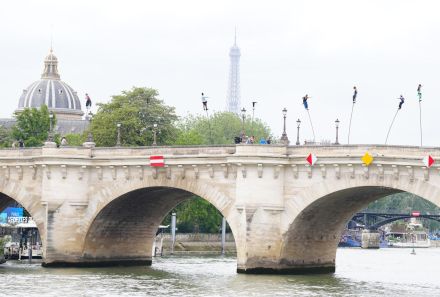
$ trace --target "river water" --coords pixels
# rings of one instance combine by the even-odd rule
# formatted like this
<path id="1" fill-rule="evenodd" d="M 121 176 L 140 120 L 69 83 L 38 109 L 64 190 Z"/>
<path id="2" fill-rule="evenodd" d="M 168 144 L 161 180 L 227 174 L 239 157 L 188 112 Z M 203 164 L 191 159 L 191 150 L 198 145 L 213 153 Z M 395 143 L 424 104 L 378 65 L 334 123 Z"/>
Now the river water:
<path id="1" fill-rule="evenodd" d="M 44 268 L 37 264 L 26 264 L 26 262 L 11 261 L 0 266 L 0 296 L 59 296 L 63 297 L 78 296 L 247 296 L 422 296 L 440 296 L 440 248 L 416 249 L 417 255 L 410 255 L 410 249 L 387 249 L 373 250 L 351 249 L 339 249 L 337 255 L 337 267 L 336 274 L 295 276 L 255 275 L 236 274 L 236 261 L 234 257 L 209 256 L 178 256 L 157 258 L 151 267 L 109 268 L 66 268 L 62 269 Z"/>

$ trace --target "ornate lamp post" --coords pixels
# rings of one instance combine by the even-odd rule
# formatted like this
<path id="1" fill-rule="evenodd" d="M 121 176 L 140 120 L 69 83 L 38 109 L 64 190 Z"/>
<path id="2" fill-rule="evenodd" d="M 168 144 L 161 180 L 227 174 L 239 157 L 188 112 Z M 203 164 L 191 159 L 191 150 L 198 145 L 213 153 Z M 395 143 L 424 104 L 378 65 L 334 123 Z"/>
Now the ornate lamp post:
<path id="1" fill-rule="evenodd" d="M 338 133 L 340 121 L 337 119 L 335 120 L 336 134 L 336 138 L 335 145 L 339 145 L 338 137 Z"/>
<path id="2" fill-rule="evenodd" d="M 116 146 L 121 146 L 121 123 L 117 123 L 117 141 Z"/>
<path id="3" fill-rule="evenodd" d="M 289 143 L 288 137 L 286 131 L 286 120 L 287 110 L 285 107 L 282 111 L 283 117 L 283 132 L 281 138 L 282 143 L 288 145 Z"/>
<path id="4" fill-rule="evenodd" d="M 299 133 L 300 129 L 301 121 L 299 118 L 296 122 L 297 124 L 297 136 L 296 145 L 300 145 L 299 137 Z"/>
<path id="5" fill-rule="evenodd" d="M 158 125 L 159 124 L 155 123 L 153 125 L 153 144 L 151 145 L 156 146 L 157 144 L 157 137 Z"/>
<path id="6" fill-rule="evenodd" d="M 244 107 L 241 109 L 242 123 L 242 130 L 241 134 L 242 138 L 242 143 L 244 140 L 245 132 L 244 128 L 246 113 L 246 109 Z"/>

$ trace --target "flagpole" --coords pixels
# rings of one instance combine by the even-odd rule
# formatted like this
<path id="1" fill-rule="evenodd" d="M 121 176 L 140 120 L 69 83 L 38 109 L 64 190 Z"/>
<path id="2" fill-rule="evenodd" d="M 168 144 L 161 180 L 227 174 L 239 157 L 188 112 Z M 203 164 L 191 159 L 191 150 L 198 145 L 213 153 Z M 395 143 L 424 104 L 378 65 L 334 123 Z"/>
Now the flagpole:
<path id="1" fill-rule="evenodd" d="M 206 98 L 210 98 L 206 96 L 205 96 L 203 92 L 202 93 L 202 97 L 203 109 L 204 109 L 206 113 L 206 117 L 208 125 L 209 133 L 209 144 L 213 144 L 212 141 L 212 133 L 210 121 L 208 110 L 207 102 Z"/>
<path id="2" fill-rule="evenodd" d="M 255 106 L 257 102 L 255 101 L 253 102 L 252 103 L 252 118 L 251 127 L 252 135 L 251 135 L 252 137 L 255 133 L 254 132 L 254 120 Z"/>
<path id="3" fill-rule="evenodd" d="M 209 113 L 208 115 L 208 111 L 206 108 L 206 115 L 208 124 L 209 134 L 209 140 L 210 144 L 214 144 L 212 142 L 212 132 L 210 122 Z"/>
<path id="4" fill-rule="evenodd" d="M 315 145 L 315 134 L 311 118 L 310 113 L 308 108 L 307 111 L 310 123 L 312 129 L 313 137 L 313 141 Z"/>
<path id="5" fill-rule="evenodd" d="M 350 119 L 349 124 L 348 140 L 348 144 L 350 144 L 350 140 L 351 126 L 353 113 L 355 104 L 355 102 L 353 102 L 352 107 Z"/>
<path id="6" fill-rule="evenodd" d="M 398 113 L 400 109 L 397 109 L 397 110 L 394 116 L 388 131 L 385 142 L 385 146 L 387 143 L 390 132 L 395 120 Z"/>

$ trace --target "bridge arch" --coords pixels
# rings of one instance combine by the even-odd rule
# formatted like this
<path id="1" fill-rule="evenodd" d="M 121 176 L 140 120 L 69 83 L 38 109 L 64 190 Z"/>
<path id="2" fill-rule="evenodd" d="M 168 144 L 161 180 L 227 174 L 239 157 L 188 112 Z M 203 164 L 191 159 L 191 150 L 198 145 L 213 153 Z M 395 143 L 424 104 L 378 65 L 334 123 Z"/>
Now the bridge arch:
<path id="1" fill-rule="evenodd" d="M 440 207 L 440 186 L 420 179 L 409 182 L 405 179 L 397 180 L 392 178 L 378 179 L 366 179 L 361 176 L 353 178 L 334 180 L 322 180 L 302 189 L 287 203 L 286 222 L 282 227 L 282 246 L 280 254 L 280 268 L 288 270 L 294 266 L 294 270 L 317 272 L 331 272 L 335 271 L 336 250 L 342 233 L 345 226 L 355 213 L 364 208 L 371 202 L 392 194 L 402 192 L 408 192 L 423 198 Z"/>
<path id="2" fill-rule="evenodd" d="M 41 191 L 37 189 L 31 188 L 26 187 L 25 182 L 19 182 L 15 180 L 11 179 L 0 179 L 0 212 L 14 202 L 16 202 L 22 206 L 32 217 L 37 226 L 39 232 L 44 246 L 46 241 L 46 231 L 45 224 L 46 212 L 45 208 L 41 203 Z"/>
<path id="3" fill-rule="evenodd" d="M 217 186 L 206 181 L 200 182 L 195 179 L 157 179 L 147 178 L 143 180 L 135 180 L 118 183 L 98 189 L 95 193 L 94 197 L 89 203 L 88 212 L 85 216 L 84 233 L 84 239 L 82 255 L 84 265 L 111 265 L 150 264 L 152 255 L 152 244 L 159 225 L 167 214 L 176 206 L 182 202 L 195 196 L 199 196 L 212 204 L 226 218 L 234 236 L 237 231 L 237 221 L 231 211 L 233 200 L 230 196 L 228 190 L 224 191 Z"/>

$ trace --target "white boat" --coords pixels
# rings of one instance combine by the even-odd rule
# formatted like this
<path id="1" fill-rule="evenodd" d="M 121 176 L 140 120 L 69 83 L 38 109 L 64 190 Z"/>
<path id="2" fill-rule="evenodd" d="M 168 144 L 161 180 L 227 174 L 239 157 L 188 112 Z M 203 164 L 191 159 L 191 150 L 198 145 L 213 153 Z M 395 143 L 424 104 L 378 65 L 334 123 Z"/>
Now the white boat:
<path id="1" fill-rule="evenodd" d="M 19 223 L 11 225 L 10 228 L 16 229 L 13 233 L 10 241 L 5 243 L 4 248 L 4 257 L 6 260 L 13 259 L 19 259 L 17 260 L 33 258 L 34 259 L 38 259 L 42 258 L 42 248 L 41 239 L 39 235 L 37 227 L 35 223 L 32 218 L 28 218 L 24 217 Z"/>
<path id="2" fill-rule="evenodd" d="M 390 232 L 386 234 L 386 238 L 388 242 L 388 247 L 409 248 L 426 248 L 430 247 L 430 240 L 427 233 L 424 231 L 414 231 L 410 232 Z"/>

